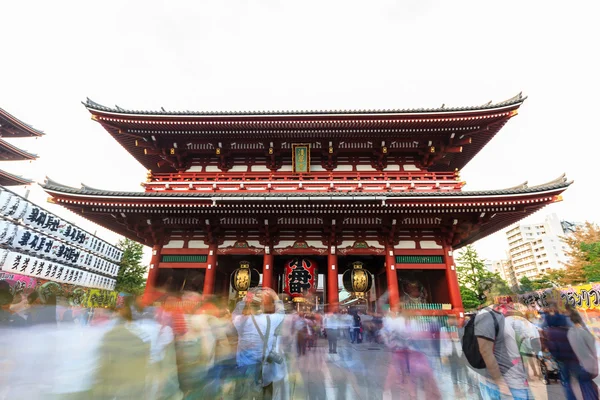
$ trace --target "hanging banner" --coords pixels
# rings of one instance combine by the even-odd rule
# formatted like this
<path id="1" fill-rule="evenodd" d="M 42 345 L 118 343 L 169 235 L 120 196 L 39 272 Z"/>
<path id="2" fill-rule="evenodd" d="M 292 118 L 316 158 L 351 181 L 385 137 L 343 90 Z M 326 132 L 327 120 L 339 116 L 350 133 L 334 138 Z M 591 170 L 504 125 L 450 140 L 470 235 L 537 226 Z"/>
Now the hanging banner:
<path id="1" fill-rule="evenodd" d="M 118 293 L 113 291 L 104 290 L 96 289 L 89 289 L 84 303 L 86 307 L 107 307 L 112 308 L 116 306 Z"/>
<path id="2" fill-rule="evenodd" d="M 309 293 L 316 291 L 317 285 L 317 278 L 316 263 L 310 259 L 300 258 L 295 258 L 288 261 L 285 265 L 284 291 L 293 298 L 299 298 L 303 297 Z"/>
<path id="3" fill-rule="evenodd" d="M 600 283 L 592 283 L 583 285 L 540 290 L 519 295 L 519 301 L 524 304 L 532 308 L 541 309 L 548 306 L 551 301 L 558 301 L 572 306 L 579 310 L 596 310 L 600 311 Z"/>
<path id="4" fill-rule="evenodd" d="M 37 279 L 27 276 L 16 274 L 8 273 L 0 271 L 0 280 L 8 283 L 12 293 L 15 294 L 25 292 L 23 293 L 28 293 L 35 290 L 37 283 Z"/>

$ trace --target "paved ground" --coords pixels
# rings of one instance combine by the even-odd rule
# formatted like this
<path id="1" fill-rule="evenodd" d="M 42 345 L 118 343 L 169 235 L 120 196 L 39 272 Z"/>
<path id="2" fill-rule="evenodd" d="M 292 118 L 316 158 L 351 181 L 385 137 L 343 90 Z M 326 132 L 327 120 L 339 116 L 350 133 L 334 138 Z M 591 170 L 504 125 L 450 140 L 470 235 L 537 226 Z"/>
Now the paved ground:
<path id="1" fill-rule="evenodd" d="M 384 346 L 369 343 L 351 344 L 344 339 L 339 342 L 337 354 L 328 354 L 327 339 L 319 339 L 316 348 L 307 351 L 306 355 L 298 358 L 294 357 L 289 361 L 290 379 L 294 399 L 362 399 L 366 400 L 387 399 L 428 399 L 439 393 L 443 399 L 479 399 L 479 393 L 474 372 L 471 377 L 465 373 L 459 379 L 459 385 L 452 385 L 450 365 L 433 358 L 412 359 L 408 364 L 411 369 L 408 375 L 406 369 L 393 367 L 400 362 L 391 363 L 393 355 Z M 535 400 L 564 399 L 560 383 L 546 386 L 538 380 L 532 380 L 530 384 Z"/>

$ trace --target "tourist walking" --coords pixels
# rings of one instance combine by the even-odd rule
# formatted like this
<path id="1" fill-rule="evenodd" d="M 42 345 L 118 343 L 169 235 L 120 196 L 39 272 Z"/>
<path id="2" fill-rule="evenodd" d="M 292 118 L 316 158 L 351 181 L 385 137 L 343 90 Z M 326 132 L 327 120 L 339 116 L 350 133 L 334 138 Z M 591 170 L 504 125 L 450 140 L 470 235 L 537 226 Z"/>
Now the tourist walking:
<path id="1" fill-rule="evenodd" d="M 513 322 L 505 317 L 505 312 L 514 310 L 512 299 L 506 298 L 504 303 L 491 306 L 480 310 L 474 318 L 474 333 L 481 357 L 485 363 L 485 368 L 476 370 L 480 375 L 479 383 L 482 399 L 487 400 L 499 399 L 503 396 L 520 400 L 528 400 L 533 398 L 528 385 L 527 378 L 520 353 Z"/>
<path id="2" fill-rule="evenodd" d="M 235 397 L 237 399 L 250 399 L 261 400 L 278 399 L 283 397 L 274 392 L 274 384 L 285 378 L 286 372 L 283 355 L 278 352 L 276 346 L 278 331 L 285 317 L 284 305 L 271 288 L 257 288 L 249 291 L 244 300 L 239 303 L 233 313 L 233 322 L 238 334 L 238 348 L 236 356 L 237 363 Z"/>
<path id="3" fill-rule="evenodd" d="M 336 354 L 337 352 L 338 331 L 339 321 L 339 316 L 330 311 L 324 318 L 324 326 L 327 337 L 329 349 L 329 354 Z"/>

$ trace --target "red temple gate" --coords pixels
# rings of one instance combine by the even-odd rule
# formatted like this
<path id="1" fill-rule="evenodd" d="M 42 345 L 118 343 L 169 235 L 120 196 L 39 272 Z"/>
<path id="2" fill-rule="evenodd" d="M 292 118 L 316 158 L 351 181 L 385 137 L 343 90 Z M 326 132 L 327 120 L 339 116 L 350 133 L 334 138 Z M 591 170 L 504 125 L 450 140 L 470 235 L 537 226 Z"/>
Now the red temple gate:
<path id="1" fill-rule="evenodd" d="M 354 261 L 361 261 L 372 275 L 377 296 L 388 295 L 392 310 L 404 302 L 436 304 L 445 312 L 461 313 L 462 305 L 453 256 L 453 250 L 493 233 L 554 202 L 570 183 L 563 177 L 539 186 L 522 185 L 502 190 L 464 191 L 459 171 L 494 137 L 525 100 L 520 94 L 504 102 L 475 107 L 405 110 L 328 112 L 213 113 L 143 112 L 106 107 L 88 100 L 86 106 L 95 119 L 149 171 L 144 192 L 120 192 L 101 190 L 85 186 L 78 190 L 49 180 L 43 186 L 56 202 L 115 232 L 154 247 L 146 291 L 150 294 L 156 286 L 171 285 L 172 290 L 196 290 L 205 294 L 230 293 L 229 276 L 243 258 L 262 273 L 262 285 L 283 291 L 284 262 L 294 257 L 314 260 L 325 281 L 326 302 L 332 307 L 339 305 L 339 277 Z"/>

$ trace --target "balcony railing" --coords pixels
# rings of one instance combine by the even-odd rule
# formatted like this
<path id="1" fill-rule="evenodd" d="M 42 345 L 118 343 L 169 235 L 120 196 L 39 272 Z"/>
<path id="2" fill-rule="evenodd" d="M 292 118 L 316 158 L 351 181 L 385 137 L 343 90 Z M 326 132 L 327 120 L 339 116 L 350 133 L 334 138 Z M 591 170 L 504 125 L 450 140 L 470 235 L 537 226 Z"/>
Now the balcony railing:
<path id="1" fill-rule="evenodd" d="M 328 181 L 332 180 L 341 181 L 387 181 L 391 180 L 408 181 L 457 181 L 457 175 L 453 172 L 374 172 L 354 171 L 346 172 L 339 171 L 332 172 L 320 171 L 303 174 L 298 174 L 290 172 L 195 172 L 173 173 L 153 173 L 150 178 L 150 183 L 159 182 L 169 183 L 182 182 L 229 182 L 234 181 L 238 182 L 261 181 Z"/>
<path id="2" fill-rule="evenodd" d="M 317 192 L 330 191 L 390 191 L 394 192 L 413 191 L 460 191 L 464 183 L 458 180 L 456 175 L 451 172 L 432 173 L 428 172 L 315 172 L 308 174 L 298 174 L 282 172 L 271 173 L 257 172 L 239 172 L 217 173 L 193 172 L 191 173 L 162 173 L 152 174 L 149 178 L 149 182 L 143 184 L 147 191 L 240 191 L 238 190 L 293 192 L 300 190 Z"/>

